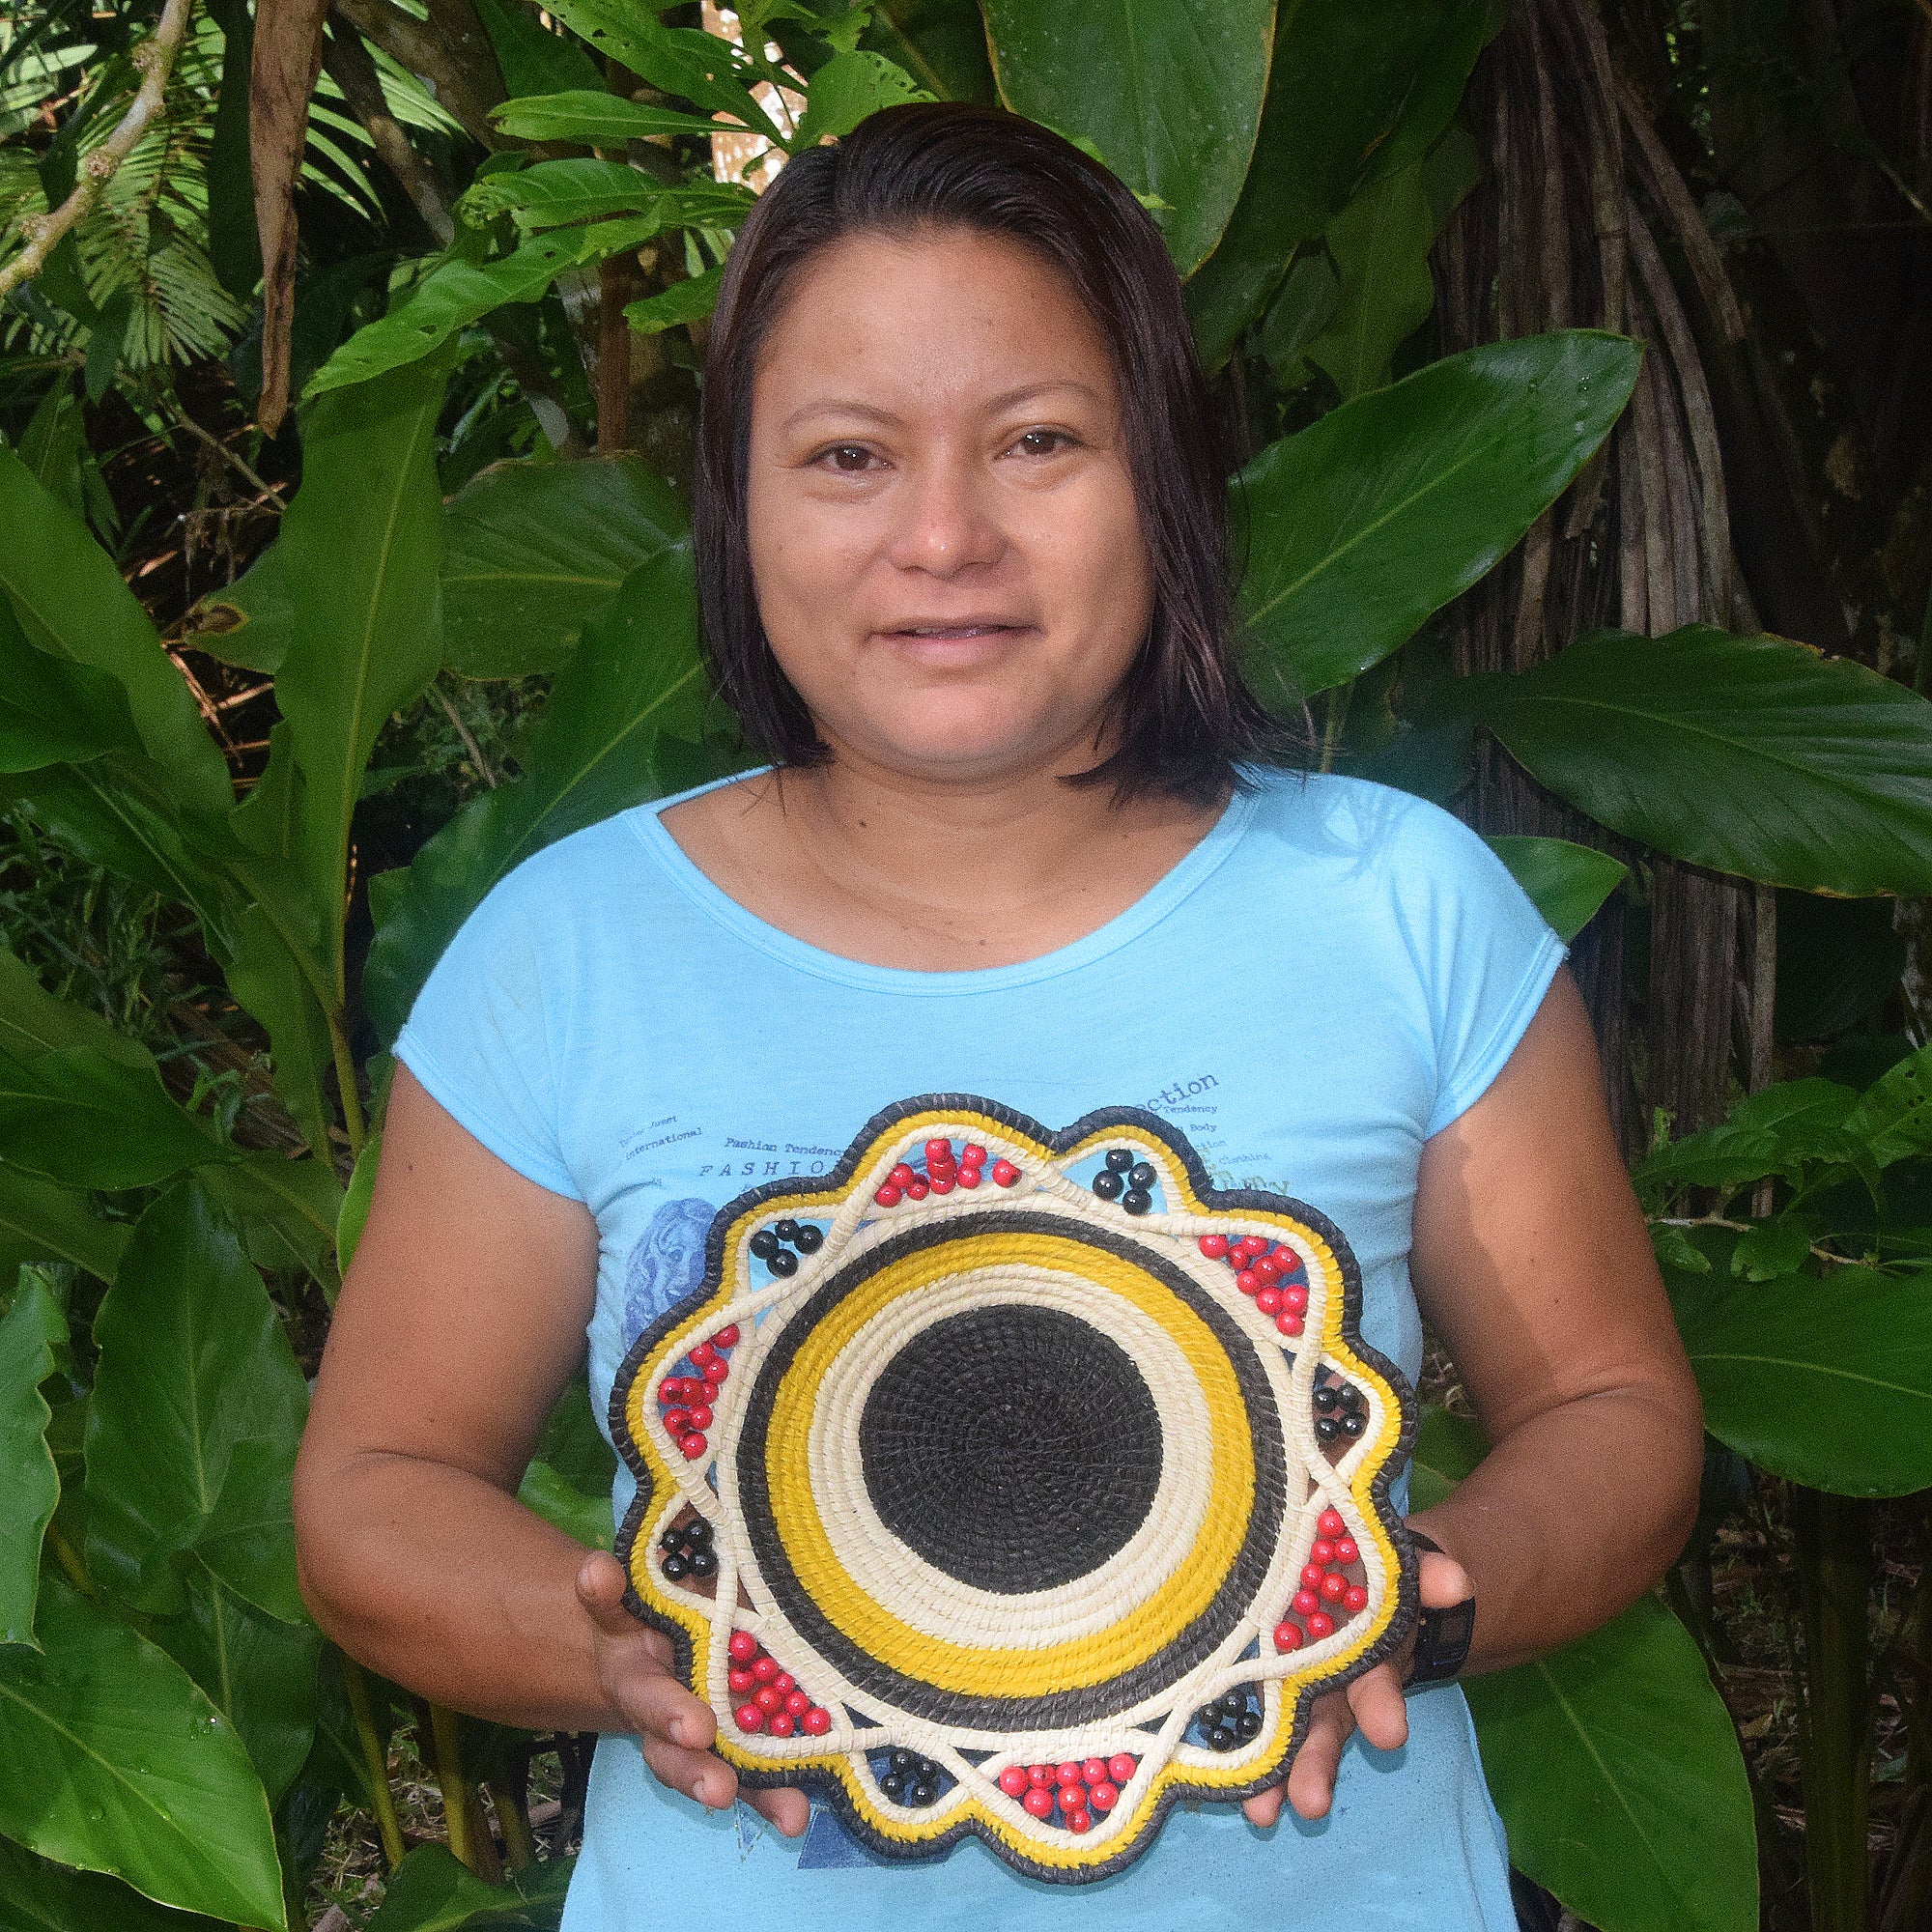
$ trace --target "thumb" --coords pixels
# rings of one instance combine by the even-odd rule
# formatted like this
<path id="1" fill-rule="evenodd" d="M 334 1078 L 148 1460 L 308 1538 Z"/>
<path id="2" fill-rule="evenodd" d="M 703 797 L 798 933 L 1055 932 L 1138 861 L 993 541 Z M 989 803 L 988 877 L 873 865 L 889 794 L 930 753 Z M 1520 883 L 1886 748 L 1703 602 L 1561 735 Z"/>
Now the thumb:
<path id="1" fill-rule="evenodd" d="M 1418 1587 L 1422 1606 L 1431 1609 L 1448 1608 L 1463 1602 L 1474 1594 L 1473 1584 L 1466 1571 L 1453 1558 L 1436 1551 L 1419 1551 Z"/>
<path id="2" fill-rule="evenodd" d="M 594 1623 L 607 1635 L 619 1636 L 638 1632 L 639 1624 L 624 1607 L 623 1600 L 627 1586 L 625 1572 L 611 1553 L 602 1550 L 590 1552 L 579 1569 L 575 1581 L 578 1600 Z"/>

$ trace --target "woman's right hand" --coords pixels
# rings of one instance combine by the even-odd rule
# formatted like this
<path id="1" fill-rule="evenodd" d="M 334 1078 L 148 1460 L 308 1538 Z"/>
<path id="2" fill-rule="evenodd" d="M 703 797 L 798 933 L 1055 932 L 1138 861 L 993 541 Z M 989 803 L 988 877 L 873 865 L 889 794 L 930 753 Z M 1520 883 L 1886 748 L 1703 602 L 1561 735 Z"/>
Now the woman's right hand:
<path id="1" fill-rule="evenodd" d="M 735 1773 L 710 1749 L 718 1729 L 713 1712 L 671 1673 L 672 1645 L 664 1634 L 642 1624 L 622 1605 L 626 1580 L 621 1567 L 612 1555 L 599 1550 L 588 1555 L 576 1574 L 577 1596 L 592 1624 L 595 1663 L 607 1698 L 639 1741 L 645 1764 L 660 1782 L 712 1808 L 724 1809 L 739 1796 Z M 810 1804 L 802 1790 L 782 1788 L 745 1793 L 748 1803 L 787 1837 L 801 1836 L 810 1822 Z"/>

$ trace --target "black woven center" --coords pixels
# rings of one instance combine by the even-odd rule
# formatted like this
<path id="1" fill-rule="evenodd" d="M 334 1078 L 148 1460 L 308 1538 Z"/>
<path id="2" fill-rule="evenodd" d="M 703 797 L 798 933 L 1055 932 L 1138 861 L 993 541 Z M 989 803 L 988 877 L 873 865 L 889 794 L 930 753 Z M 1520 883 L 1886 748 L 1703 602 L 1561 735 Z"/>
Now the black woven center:
<path id="1" fill-rule="evenodd" d="M 969 1585 L 1007 1595 L 1056 1587 L 1091 1572 L 1128 1543 L 1151 1510 L 1162 1464 L 1160 1423 L 1151 1393 L 1127 1351 L 1090 1322 L 1057 1310 L 994 1305 L 942 1320 L 923 1330 L 886 1365 L 867 1397 L 860 1422 L 860 1445 L 867 1492 L 884 1524 L 930 1564 Z"/>

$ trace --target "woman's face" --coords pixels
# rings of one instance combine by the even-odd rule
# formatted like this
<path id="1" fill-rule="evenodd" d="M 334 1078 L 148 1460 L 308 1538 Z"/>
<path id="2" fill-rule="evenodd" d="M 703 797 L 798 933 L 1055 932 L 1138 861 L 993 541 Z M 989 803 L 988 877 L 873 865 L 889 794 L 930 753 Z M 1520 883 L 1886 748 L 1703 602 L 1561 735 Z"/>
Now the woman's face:
<path id="1" fill-rule="evenodd" d="M 1152 584 L 1123 442 L 1119 389 L 1105 344 L 1061 273 L 1019 243 L 969 231 L 946 230 L 908 240 L 861 235 L 832 245 L 806 265 L 768 335 L 753 376 L 748 503 L 750 552 L 762 621 L 776 656 L 835 752 L 905 776 L 965 782 L 1083 768 L 1150 622 Z"/>

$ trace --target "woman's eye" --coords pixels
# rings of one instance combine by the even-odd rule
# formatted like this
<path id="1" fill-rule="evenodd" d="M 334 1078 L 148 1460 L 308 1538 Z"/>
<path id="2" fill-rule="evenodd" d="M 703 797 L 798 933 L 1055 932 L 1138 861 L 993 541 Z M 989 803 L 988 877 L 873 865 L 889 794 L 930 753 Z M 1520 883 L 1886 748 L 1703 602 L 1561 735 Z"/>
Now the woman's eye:
<path id="1" fill-rule="evenodd" d="M 874 460 L 872 452 L 860 445 L 837 445 L 822 453 L 819 461 L 846 473 L 859 473 L 869 468 Z"/>
<path id="2" fill-rule="evenodd" d="M 1072 440 L 1065 433 L 1050 429 L 1031 429 L 1021 434 L 1016 440 L 1014 448 L 1024 454 L 1034 456 L 1052 455 L 1064 446 L 1070 446 Z"/>

